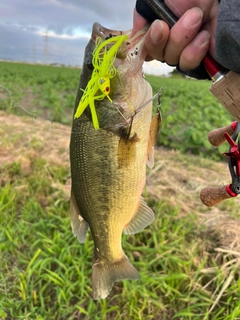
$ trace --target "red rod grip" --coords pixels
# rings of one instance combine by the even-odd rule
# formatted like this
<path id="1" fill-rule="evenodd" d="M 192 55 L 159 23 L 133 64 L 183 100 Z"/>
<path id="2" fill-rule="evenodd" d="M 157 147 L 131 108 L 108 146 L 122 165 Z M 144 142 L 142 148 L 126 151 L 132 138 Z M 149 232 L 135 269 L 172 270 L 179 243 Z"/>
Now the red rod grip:
<path id="1" fill-rule="evenodd" d="M 204 58 L 203 61 L 204 66 L 206 70 L 211 78 L 215 76 L 217 73 L 222 71 L 223 69 L 223 67 L 214 60 L 211 56 L 207 54 Z"/>

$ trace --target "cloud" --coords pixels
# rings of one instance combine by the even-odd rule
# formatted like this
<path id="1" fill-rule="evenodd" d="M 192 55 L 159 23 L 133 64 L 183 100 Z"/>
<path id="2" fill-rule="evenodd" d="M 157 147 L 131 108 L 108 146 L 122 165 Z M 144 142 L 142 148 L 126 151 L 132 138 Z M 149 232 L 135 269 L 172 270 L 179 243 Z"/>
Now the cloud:
<path id="1" fill-rule="evenodd" d="M 167 63 L 162 63 L 158 61 L 154 60 L 153 61 L 147 62 L 144 63 L 143 68 L 145 73 L 152 75 L 167 75 L 167 74 L 175 69 L 175 67 L 171 67 L 166 64 Z"/>
<path id="2" fill-rule="evenodd" d="M 0 59 L 32 61 L 30 60 L 66 63 L 81 64 L 84 49 L 90 37 L 93 23 L 96 21 L 107 27 L 114 29 L 125 29 L 125 24 L 129 29 L 131 26 L 132 12 L 134 7 L 135 1 L 126 0 L 120 3 L 108 0 L 101 3 L 97 0 L 80 1 L 72 0 L 26 0 L 22 1 L 16 0 L 2 0 L 0 16 L 1 17 L 0 30 L 1 43 L 0 50 Z"/>
<path id="3" fill-rule="evenodd" d="M 129 30 L 132 26 L 132 19 L 135 0 L 125 0 L 117 1 L 107 0 L 103 1 L 95 0 L 26 0 L 22 1 L 18 0 L 1 0 L 0 23 L 0 59 L 16 60 L 32 62 L 44 62 L 49 63 L 56 62 L 74 65 L 81 65 L 85 47 L 90 37 L 93 23 L 98 22 L 109 29 L 122 30 Z"/>
<path id="4" fill-rule="evenodd" d="M 108 0 L 100 3 L 99 0 L 82 0 L 78 1 L 70 0 L 34 0 L 36 1 L 26 0 L 22 1 L 16 0 L 3 0 L 1 6 L 2 21 L 9 23 L 12 23 L 13 20 L 20 24 L 37 25 L 56 31 L 56 33 L 63 33 L 65 29 L 70 27 L 75 28 L 79 26 L 90 32 L 93 22 L 98 21 L 102 24 L 110 25 L 111 27 L 117 24 L 121 23 L 121 28 L 125 29 L 124 24 L 128 24 L 127 28 L 131 27 L 130 25 L 135 1 L 126 0 L 118 2 Z"/>
<path id="5" fill-rule="evenodd" d="M 46 37 L 44 32 L 38 27 L 34 28 L 31 27 L 27 28 L 20 27 L 17 25 L 12 25 L 6 26 L 0 23 L 0 37 L 2 44 L 0 48 L 0 59 L 13 60 L 32 62 L 53 63 L 55 62 L 73 65 L 81 65 L 83 57 L 83 51 L 89 39 L 87 36 L 82 36 L 58 35 L 51 33 Z"/>

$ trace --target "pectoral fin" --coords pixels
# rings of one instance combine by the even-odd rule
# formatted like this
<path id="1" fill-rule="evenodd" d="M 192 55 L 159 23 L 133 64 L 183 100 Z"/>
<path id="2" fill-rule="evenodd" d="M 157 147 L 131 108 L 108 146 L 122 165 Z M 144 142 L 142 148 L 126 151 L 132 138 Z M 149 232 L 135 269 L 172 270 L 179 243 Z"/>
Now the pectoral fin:
<path id="1" fill-rule="evenodd" d="M 162 119 L 161 113 L 159 108 L 157 108 L 156 112 L 153 117 L 152 120 L 150 128 L 149 138 L 148 145 L 147 160 L 147 164 L 149 168 L 153 168 L 154 164 L 154 147 L 157 143 L 158 140 L 161 127 Z"/>
<path id="2" fill-rule="evenodd" d="M 70 203 L 70 215 L 72 231 L 74 236 L 78 238 L 78 240 L 80 243 L 84 243 L 86 238 L 86 235 L 88 227 L 88 223 L 83 219 L 81 215 L 74 196 L 73 192 L 71 192 Z"/>
<path id="3" fill-rule="evenodd" d="M 151 224 L 155 217 L 153 211 L 148 206 L 145 201 L 141 198 L 139 208 L 136 214 L 129 223 L 129 224 L 125 226 L 124 231 L 125 234 L 133 234 L 137 233 L 141 231 L 150 224 Z"/>

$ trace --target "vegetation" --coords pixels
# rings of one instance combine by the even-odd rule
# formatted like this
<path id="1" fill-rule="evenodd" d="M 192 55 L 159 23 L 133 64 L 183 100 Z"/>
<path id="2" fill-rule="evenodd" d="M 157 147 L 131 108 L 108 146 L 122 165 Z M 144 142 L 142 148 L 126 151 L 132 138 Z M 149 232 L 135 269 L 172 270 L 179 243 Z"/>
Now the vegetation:
<path id="1" fill-rule="evenodd" d="M 212 213 L 229 214 L 229 220 L 224 220 L 223 229 L 217 228 L 210 229 L 203 223 L 209 210 L 197 203 L 200 177 L 204 180 L 218 176 L 225 165 L 197 156 L 162 151 L 157 155 L 155 169 L 147 176 L 152 187 L 158 185 L 160 180 L 163 187 L 154 194 L 146 188 L 144 196 L 156 214 L 155 222 L 139 234 L 132 236 L 123 236 L 123 249 L 139 272 L 142 280 L 117 282 L 108 298 L 101 301 L 93 301 L 91 297 L 91 272 L 93 245 L 90 232 L 85 244 L 80 244 L 72 235 L 69 216 L 69 192 L 70 182 L 69 163 L 67 158 L 69 138 L 64 130 L 48 133 L 42 122 L 37 125 L 25 117 L 20 119 L 10 114 L 21 111 L 17 106 L 21 105 L 30 112 L 64 123 L 69 123 L 80 70 L 4 63 L 0 63 L 1 72 L 0 87 L 0 105 L 8 114 L 0 112 L 0 187 L 0 320 L 30 319 L 75 320 L 149 319 L 160 320 L 231 320 L 240 319 L 240 290 L 238 237 L 231 239 L 231 232 L 238 224 L 239 203 L 228 200 Z M 162 145 L 198 153 L 210 152 L 203 138 L 211 128 L 228 124 L 229 118 L 207 92 L 208 83 L 177 79 L 163 79 L 148 76 L 155 92 L 163 87 L 162 108 L 164 120 L 160 141 Z M 169 181 L 170 163 L 175 170 L 178 184 Z M 190 194 L 187 202 L 180 191 L 186 187 Z M 209 114 L 200 98 L 200 92 L 211 110 Z M 57 104 L 62 107 L 58 118 L 54 118 Z M 195 131 L 188 135 L 184 130 L 189 130 L 190 123 Z M 14 100 L 11 109 L 8 104 L 10 98 Z M 195 110 L 190 114 L 186 118 L 186 110 Z M 186 167 L 191 174 L 185 174 Z M 184 211 L 181 205 L 185 201 Z M 62 139 L 60 144 L 57 137 Z"/>
<path id="2" fill-rule="evenodd" d="M 221 153 L 226 151 L 226 146 L 220 147 L 219 152 L 211 146 L 207 138 L 207 134 L 212 130 L 227 125 L 233 121 L 232 117 L 209 91 L 211 81 L 198 81 L 191 79 L 184 79 L 181 77 L 161 78 L 153 76 L 146 76 L 147 80 L 151 83 L 154 93 L 158 92 L 159 88 L 162 87 L 162 105 L 163 125 L 160 140 L 161 145 L 186 152 L 216 159 L 222 159 Z"/>
<path id="3" fill-rule="evenodd" d="M 24 116 L 28 115 L 30 116 L 35 114 L 44 119 L 64 123 L 70 123 L 72 115 L 72 108 L 74 104 L 79 77 L 79 69 L 59 67 L 13 63 L 0 62 L 0 67 L 1 71 L 0 78 L 0 109 L 4 110 L 8 112 Z"/>
<path id="4" fill-rule="evenodd" d="M 222 160 L 221 154 L 227 151 L 226 146 L 220 147 L 219 151 L 212 147 L 208 141 L 207 136 L 208 132 L 216 128 L 227 125 L 233 120 L 229 114 L 211 94 L 208 89 L 210 85 L 210 81 L 196 81 L 192 79 L 184 79 L 181 77 L 162 78 L 154 76 L 146 76 L 147 80 L 152 84 L 154 95 L 162 87 L 162 108 L 163 122 L 162 131 L 159 144 L 185 152 L 189 152 L 203 156 Z M 79 70 L 60 67 L 56 67 L 0 62 L 1 73 L 0 76 L 0 109 L 20 115 L 37 115 L 43 119 L 67 124 L 71 124 L 72 111 L 79 79 Z"/>

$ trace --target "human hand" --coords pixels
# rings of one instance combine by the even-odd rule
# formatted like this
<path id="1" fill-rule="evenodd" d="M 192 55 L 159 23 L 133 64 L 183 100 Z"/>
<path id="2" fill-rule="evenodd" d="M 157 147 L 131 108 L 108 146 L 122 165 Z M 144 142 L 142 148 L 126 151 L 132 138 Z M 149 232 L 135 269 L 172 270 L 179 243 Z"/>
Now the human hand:
<path id="1" fill-rule="evenodd" d="M 178 22 L 169 30 L 168 25 L 163 21 L 159 20 L 155 20 L 150 27 L 146 35 L 145 44 L 148 54 L 147 60 L 157 59 L 156 60 L 164 61 L 170 65 L 179 65 L 179 68 L 183 71 L 191 70 L 197 67 L 208 52 L 213 55 L 215 48 L 215 41 L 216 19 L 219 4 L 217 0 L 165 0 L 165 3 L 174 14 L 178 17 L 180 17 Z M 132 34 L 134 34 L 148 23 L 142 16 L 138 14 L 135 9 L 134 14 Z"/>

